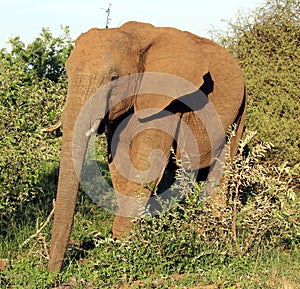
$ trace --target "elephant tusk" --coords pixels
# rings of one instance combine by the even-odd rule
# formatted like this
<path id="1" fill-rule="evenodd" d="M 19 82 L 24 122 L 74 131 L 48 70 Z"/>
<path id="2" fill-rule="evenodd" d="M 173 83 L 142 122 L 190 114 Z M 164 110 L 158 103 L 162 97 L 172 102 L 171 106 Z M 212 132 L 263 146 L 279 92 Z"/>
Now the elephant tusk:
<path id="1" fill-rule="evenodd" d="M 88 137 L 95 133 L 95 131 L 93 127 L 88 131 L 86 133 L 87 138 Z"/>
<path id="2" fill-rule="evenodd" d="M 101 119 L 97 119 L 92 126 L 91 129 L 86 132 L 86 136 L 88 137 L 95 133 L 97 130 L 101 122 Z"/>

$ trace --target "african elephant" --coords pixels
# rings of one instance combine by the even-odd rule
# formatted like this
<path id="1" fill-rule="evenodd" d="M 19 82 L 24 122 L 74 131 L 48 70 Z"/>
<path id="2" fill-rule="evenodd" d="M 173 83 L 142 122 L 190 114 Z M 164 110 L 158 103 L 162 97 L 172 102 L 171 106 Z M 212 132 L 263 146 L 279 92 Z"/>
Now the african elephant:
<path id="1" fill-rule="evenodd" d="M 52 271 L 60 271 L 69 240 L 77 197 L 81 170 L 90 136 L 93 131 L 106 132 L 108 143 L 108 163 L 112 181 L 117 197 L 118 208 L 113 225 L 113 236 L 118 239 L 130 226 L 132 218 L 136 216 L 134 201 L 142 191 L 144 203 L 149 198 L 160 181 L 170 158 L 170 152 L 175 150 L 176 159 L 183 158 L 183 150 L 198 152 L 190 158 L 192 169 L 199 169 L 199 174 L 207 172 L 224 147 L 225 132 L 231 125 L 236 124 L 236 136 L 231 142 L 231 155 L 236 154 L 238 142 L 243 131 L 246 107 L 246 90 L 242 72 L 238 64 L 228 52 L 214 42 L 174 28 L 155 27 L 149 23 L 128 22 L 118 28 L 104 29 L 94 28 L 80 35 L 66 65 L 68 80 L 68 92 L 62 118 L 63 132 L 58 185 L 48 269 Z M 104 100 L 99 104 L 90 104 L 89 108 L 94 116 L 82 113 L 92 96 L 96 102 L 99 89 Z M 193 137 L 195 146 L 184 134 L 186 126 Z M 206 110 L 206 123 L 202 122 L 202 113 Z M 139 124 L 146 127 L 136 133 Z M 137 175 L 140 171 L 142 175 L 139 182 Z M 215 116 L 210 118 L 210 111 L 214 112 Z M 130 131 L 134 134 L 129 138 Z M 128 153 L 123 151 L 128 148 Z"/>

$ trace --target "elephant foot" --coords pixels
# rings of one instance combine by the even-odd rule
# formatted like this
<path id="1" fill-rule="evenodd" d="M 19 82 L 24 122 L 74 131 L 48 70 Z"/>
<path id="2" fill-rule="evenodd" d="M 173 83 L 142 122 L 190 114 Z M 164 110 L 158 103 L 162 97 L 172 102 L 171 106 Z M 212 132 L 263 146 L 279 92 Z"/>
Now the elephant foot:
<path id="1" fill-rule="evenodd" d="M 112 228 L 113 234 L 113 238 L 116 239 L 121 239 L 125 237 L 127 233 L 128 234 L 129 234 L 131 229 L 132 229 L 132 220 L 135 218 L 126 217 L 118 215 L 116 215 L 113 224 L 113 230 Z"/>

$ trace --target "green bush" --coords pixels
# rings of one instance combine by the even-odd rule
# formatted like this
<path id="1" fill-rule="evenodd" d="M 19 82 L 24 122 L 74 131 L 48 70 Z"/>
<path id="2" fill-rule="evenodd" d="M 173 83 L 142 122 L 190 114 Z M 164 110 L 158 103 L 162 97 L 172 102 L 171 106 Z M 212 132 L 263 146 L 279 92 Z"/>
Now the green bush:
<path id="1" fill-rule="evenodd" d="M 224 167 L 224 174 L 225 182 L 218 188 L 217 199 L 226 200 L 226 205 L 203 200 L 200 196 L 203 184 L 197 184 L 188 172 L 181 168 L 176 174 L 180 184 L 176 189 L 185 196 L 184 204 L 178 204 L 172 209 L 155 218 L 143 219 L 138 221 L 139 225 L 134 233 L 138 246 L 145 247 L 154 247 L 148 252 L 159 252 L 157 262 L 162 266 L 164 259 L 167 272 L 171 268 L 175 268 L 179 272 L 187 266 L 193 266 L 199 262 L 203 256 L 209 255 L 232 256 L 251 256 L 257 254 L 257 248 L 271 248 L 279 246 L 288 247 L 292 243 L 297 244 L 300 239 L 299 197 L 289 185 L 293 177 L 290 173 L 290 168 L 283 165 L 277 168 L 261 162 L 271 148 L 271 144 L 256 144 L 250 152 L 244 151 L 255 133 L 251 133 L 241 141 L 238 154 L 234 160 L 230 161 L 230 151 L 227 155 L 227 160 Z M 284 172 L 290 176 L 289 180 L 285 180 Z"/>
<path id="2" fill-rule="evenodd" d="M 249 95 L 249 102 L 246 127 L 258 132 L 259 138 L 263 141 L 268 141 L 273 143 L 275 147 L 269 159 L 277 165 L 286 161 L 299 172 L 300 148 L 300 85 L 299 81 L 300 69 L 300 48 L 300 27 L 299 23 L 300 7 L 298 0 L 284 1 L 272 0 L 265 3 L 260 9 L 256 10 L 249 15 L 240 16 L 235 24 L 231 24 L 231 28 L 227 34 L 219 39 L 222 45 L 229 49 L 238 60 L 244 71 Z"/>
<path id="3" fill-rule="evenodd" d="M 73 42 L 70 37 L 68 27 L 63 27 L 64 36 L 54 38 L 49 29 L 43 28 L 39 36 L 31 43 L 26 48 L 24 43 L 20 39 L 20 37 L 11 38 L 8 42 L 12 45 L 11 53 L 6 53 L 2 49 L 2 58 L 6 58 L 13 65 L 19 65 L 21 70 L 25 73 L 23 83 L 27 76 L 30 83 L 32 79 L 38 78 L 42 79 L 46 78 L 55 82 L 60 80 L 61 76 L 65 74 L 65 69 L 64 64 L 73 47 Z"/>
<path id="4" fill-rule="evenodd" d="M 1 156 L 0 161 L 0 217 L 5 225 L 13 215 L 22 214 L 24 207 L 38 195 L 43 196 L 49 195 L 49 186 L 53 186 L 47 177 L 51 179 L 51 174 L 57 174 L 59 147 L 60 139 L 54 134 L 41 133 L 41 129 L 55 123 L 60 117 L 66 93 L 66 78 L 64 74 L 64 63 L 72 46 L 71 42 L 67 40 L 68 34 L 62 38 L 53 38 L 50 32 L 44 29 L 40 37 L 26 47 L 18 38 L 11 39 L 12 53 L 2 50 L 0 54 L 0 73 L 1 77 L 0 84 L 0 112 L 1 116 L 0 125 L 2 136 L 0 143 Z M 3 225 L 1 230 L 6 231 Z"/>
<path id="5" fill-rule="evenodd" d="M 300 234 L 299 197 L 289 186 L 290 179 L 287 183 L 282 173 L 290 169 L 286 167 L 276 168 L 261 162 L 273 145 L 269 144 L 264 145 L 258 144 L 249 152 L 246 147 L 255 134 L 251 133 L 245 137 L 241 143 L 238 155 L 233 161 L 229 161 L 229 151 L 224 169 L 227 182 L 219 188 L 218 195 L 227 201 L 225 206 L 217 206 L 212 202 L 208 202 L 199 198 L 203 184 L 196 183 L 191 173 L 182 168 L 177 173 L 179 184 L 173 189 L 184 195 L 184 202 L 175 204 L 172 208 L 155 217 L 146 217 L 135 221 L 132 233 L 126 240 L 118 241 L 112 240 L 103 229 L 101 230 L 89 228 L 89 236 L 93 241 L 95 248 L 87 252 L 86 261 L 77 268 L 74 264 L 74 255 L 78 254 L 79 246 L 72 246 L 72 250 L 68 252 L 65 270 L 73 270 L 73 275 L 82 276 L 81 282 L 89 283 L 90 287 L 103 288 L 118 288 L 123 282 L 130 283 L 140 280 L 142 285 L 148 278 L 149 284 L 143 288 L 156 288 L 153 284 L 157 279 L 162 278 L 161 283 L 165 283 L 166 276 L 183 276 L 193 273 L 198 276 L 198 280 L 191 284 L 210 282 L 217 284 L 222 288 L 240 288 L 234 286 L 239 283 L 242 288 L 273 288 L 263 279 L 270 280 L 271 274 L 264 266 L 269 266 L 264 259 L 270 258 L 270 252 L 278 250 L 286 252 L 294 250 L 300 243 Z M 76 222 L 84 223 L 82 214 L 77 214 Z M 166 285 L 157 288 L 171 288 Z M 255 281 L 256 274 L 260 275 Z M 163 199 L 160 204 L 164 206 Z"/>

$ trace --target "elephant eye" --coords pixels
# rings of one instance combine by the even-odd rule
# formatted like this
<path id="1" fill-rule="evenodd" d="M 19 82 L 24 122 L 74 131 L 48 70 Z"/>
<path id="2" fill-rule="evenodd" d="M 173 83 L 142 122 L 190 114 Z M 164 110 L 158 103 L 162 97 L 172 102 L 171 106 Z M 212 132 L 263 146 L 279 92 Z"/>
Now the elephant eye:
<path id="1" fill-rule="evenodd" d="M 113 81 L 119 79 L 119 76 L 118 75 L 114 75 L 111 77 L 111 81 Z"/>

